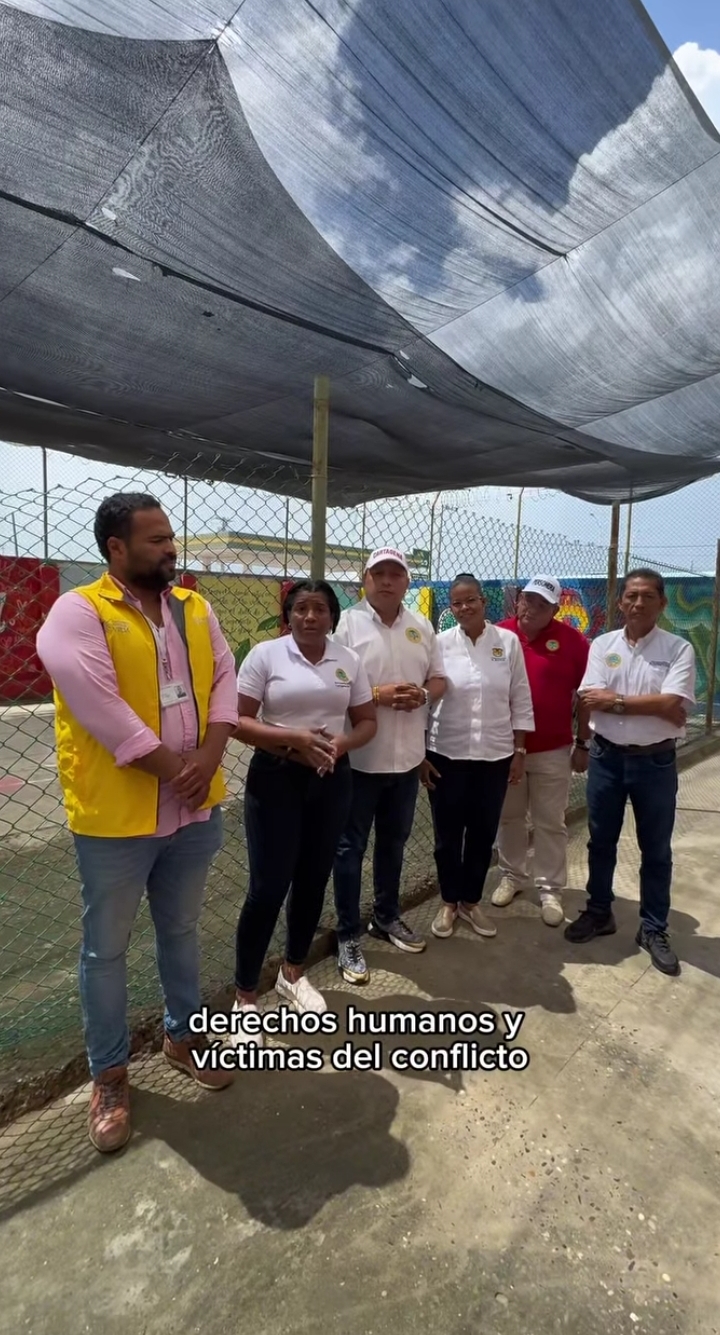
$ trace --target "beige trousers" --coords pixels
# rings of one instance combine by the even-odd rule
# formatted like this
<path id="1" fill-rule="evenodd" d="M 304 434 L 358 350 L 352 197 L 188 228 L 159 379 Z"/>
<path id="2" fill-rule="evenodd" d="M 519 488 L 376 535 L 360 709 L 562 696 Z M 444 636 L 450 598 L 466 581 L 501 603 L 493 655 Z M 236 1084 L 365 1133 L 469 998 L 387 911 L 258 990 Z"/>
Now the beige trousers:
<path id="1" fill-rule="evenodd" d="M 497 837 L 498 861 L 501 874 L 520 887 L 527 887 L 528 871 L 529 824 L 533 827 L 534 884 L 542 892 L 559 893 L 567 884 L 567 830 L 565 821 L 572 771 L 570 746 L 556 750 L 526 755 L 525 775 L 520 784 L 508 788 Z"/>

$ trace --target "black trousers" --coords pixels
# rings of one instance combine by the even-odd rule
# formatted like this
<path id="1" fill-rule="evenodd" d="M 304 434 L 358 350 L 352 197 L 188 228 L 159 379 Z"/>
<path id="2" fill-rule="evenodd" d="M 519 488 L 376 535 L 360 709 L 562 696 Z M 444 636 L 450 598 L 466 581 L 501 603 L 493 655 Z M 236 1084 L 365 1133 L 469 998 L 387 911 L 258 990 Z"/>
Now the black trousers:
<path id="1" fill-rule="evenodd" d="M 250 874 L 248 893 L 238 921 L 236 952 L 236 988 L 254 992 L 283 903 L 288 895 L 286 962 L 302 966 L 307 956 L 322 913 L 324 897 L 339 839 L 348 818 L 352 793 L 352 773 L 347 755 L 341 758 L 333 772 L 320 777 L 313 769 L 257 750 L 250 761 L 245 792 L 244 814 Z"/>
<path id="2" fill-rule="evenodd" d="M 453 760 L 433 752 L 428 752 L 428 759 L 442 777 L 433 780 L 435 787 L 429 794 L 435 837 L 435 860 L 442 899 L 446 902 L 475 904 L 480 901 L 492 857 L 492 851 L 506 794 L 512 757 L 492 761 Z"/>

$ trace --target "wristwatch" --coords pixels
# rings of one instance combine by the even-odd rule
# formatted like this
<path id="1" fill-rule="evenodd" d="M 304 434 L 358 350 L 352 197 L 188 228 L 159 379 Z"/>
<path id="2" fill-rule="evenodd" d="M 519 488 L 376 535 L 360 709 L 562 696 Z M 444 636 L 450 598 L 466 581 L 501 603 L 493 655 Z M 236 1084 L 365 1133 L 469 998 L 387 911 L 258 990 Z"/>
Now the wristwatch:
<path id="1" fill-rule="evenodd" d="M 424 706 L 428 706 L 430 702 L 430 697 L 429 692 L 427 688 L 421 688 L 423 692 L 424 698 Z"/>
<path id="2" fill-rule="evenodd" d="M 611 712 L 618 714 L 623 714 L 625 711 L 625 701 L 624 696 L 618 695 L 615 700 L 611 708 Z"/>
<path id="3" fill-rule="evenodd" d="M 514 753 L 519 754 L 525 756 L 527 753 L 527 749 L 524 747 L 514 747 Z"/>
<path id="4" fill-rule="evenodd" d="M 582 740 L 578 738 L 575 738 L 575 742 L 574 744 L 576 749 L 580 749 L 588 752 L 590 748 L 590 744 L 588 740 Z"/>

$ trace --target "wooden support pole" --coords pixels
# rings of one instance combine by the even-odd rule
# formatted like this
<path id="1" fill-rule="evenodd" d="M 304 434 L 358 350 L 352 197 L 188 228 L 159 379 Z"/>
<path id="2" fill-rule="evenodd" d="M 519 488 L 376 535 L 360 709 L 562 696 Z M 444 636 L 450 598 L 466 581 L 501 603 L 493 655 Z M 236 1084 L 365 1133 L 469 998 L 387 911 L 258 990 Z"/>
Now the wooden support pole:
<path id="1" fill-rule="evenodd" d="M 325 578 L 326 552 L 327 493 L 329 434 L 329 379 L 325 376 L 316 376 L 314 386 L 311 534 L 311 578 L 316 580 Z"/>
<path id="2" fill-rule="evenodd" d="M 607 591 L 605 628 L 606 632 L 615 628 L 617 613 L 616 605 L 617 601 L 618 556 L 620 521 L 620 504 L 616 503 L 612 505 L 611 520 L 611 529 L 608 553 Z"/>

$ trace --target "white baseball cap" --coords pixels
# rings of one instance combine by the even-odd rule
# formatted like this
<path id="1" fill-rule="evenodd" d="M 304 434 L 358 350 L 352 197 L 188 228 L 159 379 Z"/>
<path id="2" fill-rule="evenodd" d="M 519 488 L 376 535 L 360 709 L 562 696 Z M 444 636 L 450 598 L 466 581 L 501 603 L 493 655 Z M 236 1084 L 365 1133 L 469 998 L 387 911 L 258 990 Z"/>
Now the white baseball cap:
<path id="1" fill-rule="evenodd" d="M 521 591 L 526 594 L 537 594 L 553 605 L 560 605 L 562 590 L 560 583 L 554 578 L 544 575 L 540 575 L 530 580 Z"/>
<path id="2" fill-rule="evenodd" d="M 403 553 L 396 549 L 389 547 L 383 547 L 374 551 L 367 560 L 365 567 L 366 571 L 371 569 L 381 563 L 386 561 L 398 564 L 409 574 L 409 567 L 406 558 Z"/>

